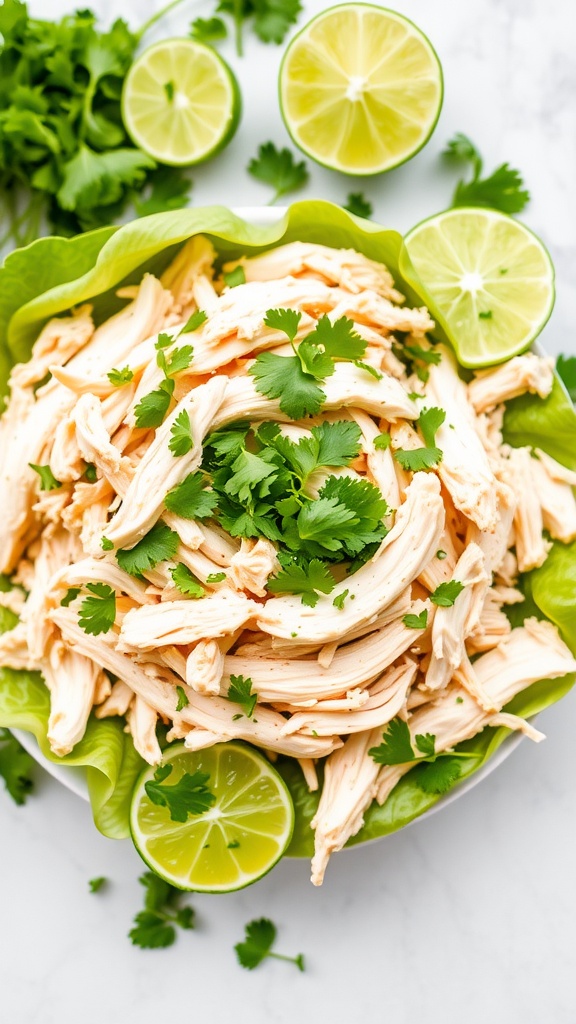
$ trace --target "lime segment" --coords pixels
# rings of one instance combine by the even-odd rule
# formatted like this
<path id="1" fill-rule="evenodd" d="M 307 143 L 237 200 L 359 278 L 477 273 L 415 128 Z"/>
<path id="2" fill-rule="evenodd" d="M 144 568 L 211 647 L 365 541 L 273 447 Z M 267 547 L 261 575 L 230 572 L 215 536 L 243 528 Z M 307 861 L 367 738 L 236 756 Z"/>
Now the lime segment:
<path id="1" fill-rule="evenodd" d="M 528 348 L 548 320 L 554 304 L 554 269 L 548 253 L 538 238 L 522 224 L 499 212 L 480 208 L 459 208 L 444 212 L 417 225 L 405 238 L 407 250 L 415 268 L 444 321 L 444 325 L 461 363 L 467 367 L 478 368 L 506 360 Z"/>
<path id="2" fill-rule="evenodd" d="M 125 80 L 122 99 L 122 113 L 126 129 L 136 145 L 163 164 L 190 165 L 203 161 L 221 149 L 232 137 L 239 122 L 241 106 L 239 89 L 231 70 L 212 48 L 190 39 L 172 39 L 150 46 L 132 65 Z"/>
<path id="3" fill-rule="evenodd" d="M 286 125 L 295 143 L 312 158 L 333 169 L 356 175 L 376 174 L 396 166 L 413 156 L 427 141 L 438 118 L 442 101 L 442 74 L 439 61 L 430 43 L 415 25 L 397 13 L 373 5 L 352 3 L 331 8 L 310 21 L 288 46 L 280 71 L 280 103 Z"/>
<path id="4" fill-rule="evenodd" d="M 187 890 L 214 892 L 228 892 L 247 886 L 268 872 L 282 856 L 290 841 L 294 823 L 294 808 L 287 788 L 281 777 L 263 756 L 246 745 L 232 742 L 219 744 L 199 752 L 188 751 L 181 743 L 168 747 L 164 753 L 164 762 L 173 766 L 167 785 L 177 783 L 185 772 L 201 771 L 209 774 L 207 785 L 216 798 L 215 804 L 206 813 L 190 816 L 185 823 L 173 821 L 167 808 L 150 802 L 145 790 L 145 782 L 153 780 L 155 768 L 150 767 L 143 772 L 133 794 L 131 810 L 131 830 L 134 843 L 141 856 L 154 871 L 175 886 Z"/>

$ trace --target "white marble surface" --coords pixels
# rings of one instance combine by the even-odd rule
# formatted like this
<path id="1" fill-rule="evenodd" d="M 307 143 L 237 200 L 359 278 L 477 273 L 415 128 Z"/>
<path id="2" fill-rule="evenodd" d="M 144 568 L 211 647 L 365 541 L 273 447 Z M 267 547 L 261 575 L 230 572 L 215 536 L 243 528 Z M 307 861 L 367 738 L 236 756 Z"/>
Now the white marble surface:
<path id="1" fill-rule="evenodd" d="M 574 1024 L 576 1009 L 573 978 L 576 941 L 576 788 L 574 784 L 575 699 L 572 695 L 540 718 L 549 740 L 537 748 L 526 741 L 499 770 L 463 800 L 404 833 L 335 858 L 322 891 L 309 886 L 307 863 L 287 861 L 255 887 L 228 897 L 195 897 L 199 929 L 182 935 L 171 950 L 145 952 L 131 947 L 125 935 L 142 900 L 137 878 L 142 866 L 130 844 L 107 841 L 94 830 L 87 805 L 42 774 L 28 806 L 19 809 L 0 791 L 0 1018 L 12 1024 L 151 1024 L 174 1017 L 237 1024 L 290 1024 L 424 1021 L 511 1024 Z M 403 229 L 448 204 L 454 177 L 437 158 L 446 140 L 456 129 L 469 133 L 483 150 L 488 168 L 506 159 L 522 169 L 534 198 L 524 218 L 549 245 L 558 270 L 558 305 L 542 339 L 551 351 L 576 351 L 572 321 L 576 313 L 575 179 L 576 165 L 576 14 L 571 0 L 473 0 L 405 0 L 400 8 L 429 34 L 442 60 L 446 81 L 444 110 L 432 141 L 409 165 L 362 186 L 374 202 L 376 220 Z M 268 199 L 265 189 L 246 175 L 243 168 L 262 140 L 288 141 L 276 107 L 275 81 L 281 50 L 260 45 L 248 37 L 244 61 L 225 51 L 240 78 L 245 100 L 244 119 L 235 141 L 216 161 L 195 173 L 194 202 L 262 203 Z M 302 976 L 285 963 L 269 962 L 252 974 L 237 967 L 232 947 L 242 937 L 243 923 L 264 913 L 278 922 L 280 950 L 305 953 L 309 970 Z M 305 195 L 342 200 L 358 184 L 314 166 Z M 164 27 L 163 34 L 182 31 L 190 18 L 211 13 L 209 2 L 187 3 Z M 71 8 L 67 0 L 31 0 L 32 11 L 51 17 Z M 160 5 L 151 0 L 131 0 L 121 6 L 138 22 Z M 88 879 L 101 873 L 112 879 L 108 891 L 89 896 Z M 92 0 L 103 16 L 120 9 L 112 0 Z M 302 20 L 327 6 L 319 0 L 308 0 Z"/>

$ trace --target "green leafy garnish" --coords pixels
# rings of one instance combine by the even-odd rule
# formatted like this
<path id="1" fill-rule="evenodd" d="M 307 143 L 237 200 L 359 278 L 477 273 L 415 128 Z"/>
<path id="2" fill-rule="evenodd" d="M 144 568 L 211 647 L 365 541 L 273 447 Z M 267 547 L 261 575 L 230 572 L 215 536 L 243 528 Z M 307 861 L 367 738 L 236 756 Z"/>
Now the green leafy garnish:
<path id="1" fill-rule="evenodd" d="M 37 473 L 40 478 L 40 491 L 49 491 L 58 489 L 63 485 L 54 476 L 49 465 L 39 465 L 28 463 L 29 467 Z"/>
<path id="2" fill-rule="evenodd" d="M 232 270 L 223 274 L 223 278 L 224 284 L 231 288 L 247 283 L 244 269 L 240 264 Z"/>
<path id="3" fill-rule="evenodd" d="M 292 419 L 296 420 L 318 413 L 326 397 L 324 391 L 318 386 L 314 377 L 303 371 L 300 359 L 296 356 L 284 357 L 268 352 L 264 352 L 259 354 L 248 371 L 254 377 L 256 389 L 268 399 L 279 399 L 280 409 Z"/>
<path id="4" fill-rule="evenodd" d="M 406 614 L 402 620 L 405 626 L 409 628 L 419 629 L 423 629 L 427 627 L 428 612 L 426 608 L 422 612 L 417 615 L 415 614 Z"/>
<path id="5" fill-rule="evenodd" d="M 86 480 L 90 483 L 96 483 L 98 478 L 97 473 L 96 466 L 90 462 L 86 467 L 84 473 Z"/>
<path id="6" fill-rule="evenodd" d="M 95 893 L 99 892 L 102 888 L 106 886 L 107 882 L 107 878 L 104 876 L 101 876 L 90 879 L 88 883 L 90 893 Z"/>
<path id="7" fill-rule="evenodd" d="M 484 311 L 480 311 L 477 316 L 481 319 L 492 319 L 493 314 L 491 310 L 488 310 Z"/>
<path id="8" fill-rule="evenodd" d="M 294 963 L 301 972 L 305 970 L 303 954 L 299 954 L 294 958 L 271 951 L 277 936 L 277 929 L 271 920 L 264 918 L 249 922 L 245 927 L 245 939 L 234 947 L 239 963 L 247 969 L 251 970 L 255 968 L 267 957 L 284 960 Z"/>
<path id="9" fill-rule="evenodd" d="M 445 794 L 461 776 L 462 770 L 460 758 L 447 756 L 438 759 L 431 763 L 422 766 L 415 777 L 418 785 L 425 793 L 438 794 Z"/>
<path id="10" fill-rule="evenodd" d="M 315 607 L 321 594 L 329 595 L 335 587 L 335 580 L 325 563 L 317 559 L 312 559 L 305 568 L 296 563 L 287 566 L 281 570 L 276 577 L 269 579 L 267 587 L 270 592 L 276 594 L 289 593 L 300 595 L 304 606 Z"/>
<path id="11" fill-rule="evenodd" d="M 349 589 L 346 589 L 343 591 L 334 598 L 332 604 L 339 610 L 343 610 L 345 601 L 349 594 Z"/>
<path id="12" fill-rule="evenodd" d="M 100 543 L 101 547 L 103 551 L 110 551 L 114 549 L 114 545 L 112 541 L 110 541 L 106 536 L 102 536 Z"/>
<path id="13" fill-rule="evenodd" d="M 529 201 L 530 195 L 526 189 L 520 172 L 510 167 L 508 163 L 501 164 L 489 177 L 482 178 L 483 162 L 478 150 L 468 137 L 458 132 L 447 145 L 444 156 L 453 160 L 468 162 L 472 171 L 472 180 L 458 182 L 452 200 L 452 207 L 473 206 L 487 207 L 509 214 L 520 213 Z"/>
<path id="14" fill-rule="evenodd" d="M 106 374 L 111 384 L 115 387 L 119 387 L 131 382 L 133 380 L 134 374 L 132 370 L 126 365 L 123 369 L 113 369 Z"/>
<path id="15" fill-rule="evenodd" d="M 86 588 L 92 595 L 85 598 L 80 607 L 78 621 L 79 626 L 87 633 L 93 635 L 98 635 L 109 631 L 114 624 L 116 613 L 116 593 L 109 585 L 99 583 L 87 583 Z"/>
<path id="16" fill-rule="evenodd" d="M 363 218 L 371 218 L 373 211 L 373 207 L 370 201 L 366 199 L 362 193 L 349 193 L 343 208 L 356 216 Z"/>
<path id="17" fill-rule="evenodd" d="M 214 491 L 205 488 L 205 477 L 201 471 L 196 471 L 187 475 L 182 482 L 171 489 L 165 497 L 166 508 L 183 518 L 202 520 L 211 516 L 217 504 L 218 498 Z"/>
<path id="18" fill-rule="evenodd" d="M 176 567 L 169 570 L 172 580 L 174 584 L 180 592 L 189 597 L 196 599 L 204 597 L 206 592 L 204 588 L 186 565 L 180 562 Z"/>
<path id="19" fill-rule="evenodd" d="M 167 379 L 188 369 L 193 359 L 193 346 L 186 345 L 179 348 L 174 349 L 167 358 L 162 348 L 157 353 L 157 363 L 164 373 Z"/>
<path id="20" fill-rule="evenodd" d="M 277 149 L 273 142 L 268 142 L 259 146 L 257 157 L 251 159 L 248 165 L 248 173 L 258 180 L 274 188 L 274 194 L 270 204 L 274 203 L 283 196 L 304 186 L 308 180 L 309 175 L 305 161 L 296 163 L 292 153 L 288 148 Z"/>
<path id="21" fill-rule="evenodd" d="M 230 675 L 230 683 L 227 695 L 228 700 L 241 706 L 245 714 L 248 718 L 252 718 L 257 702 L 257 693 L 252 693 L 252 679 L 241 675 Z"/>
<path id="22" fill-rule="evenodd" d="M 438 429 L 445 420 L 446 414 L 444 410 L 436 407 L 432 407 L 422 411 L 417 422 L 424 439 L 426 447 L 410 450 L 399 448 L 394 453 L 394 457 L 405 470 L 416 472 L 428 469 L 442 461 L 442 451 L 435 446 L 435 436 Z"/>
<path id="23" fill-rule="evenodd" d="M 182 456 L 190 452 L 194 444 L 191 427 L 190 418 L 187 411 L 183 409 L 176 418 L 170 429 L 170 440 L 168 445 L 170 450 L 175 457 Z"/>
<path id="24" fill-rule="evenodd" d="M 572 401 L 576 403 L 576 356 L 567 357 L 563 355 L 557 357 L 556 369 L 568 392 Z"/>
<path id="25" fill-rule="evenodd" d="M 302 312 L 289 308 L 268 309 L 263 322 L 272 329 L 280 330 L 289 338 L 290 342 L 293 342 L 297 334 L 299 324 L 302 316 Z"/>
<path id="26" fill-rule="evenodd" d="M 179 907 L 179 903 L 182 897 L 182 892 L 149 870 L 138 879 L 146 891 L 144 909 L 134 917 L 134 926 L 129 933 L 132 943 L 142 948 L 164 948 L 172 945 L 176 937 L 175 925 L 187 930 L 194 928 L 194 910 L 191 906 Z"/>
<path id="27" fill-rule="evenodd" d="M 391 443 L 391 436 L 389 432 L 383 432 L 376 436 L 373 443 L 376 450 L 385 450 L 389 448 Z"/>
<path id="28" fill-rule="evenodd" d="M 190 333 L 195 331 L 206 322 L 208 318 L 206 313 L 202 310 L 196 310 L 190 317 L 180 332 L 180 334 Z"/>
<path id="29" fill-rule="evenodd" d="M 81 591 L 80 586 L 75 588 L 69 588 L 64 596 L 60 602 L 61 607 L 67 607 L 77 598 Z"/>
<path id="30" fill-rule="evenodd" d="M 0 728 L 0 775 L 3 779 L 7 791 L 17 805 L 23 805 L 33 786 L 32 772 L 34 767 L 34 761 L 8 729 Z"/>
<path id="31" fill-rule="evenodd" d="M 206 785 L 210 777 L 208 773 L 197 771 L 190 773 L 184 772 L 177 783 L 163 785 L 172 773 L 173 767 L 170 763 L 158 767 L 154 774 L 154 780 L 145 782 L 145 791 L 151 802 L 158 806 L 166 807 L 169 811 L 171 820 L 183 823 L 192 815 L 199 815 L 206 812 L 215 803 L 216 798 Z"/>
<path id="32" fill-rule="evenodd" d="M 222 582 L 226 579 L 226 572 L 217 572 L 209 574 L 206 578 L 206 583 L 212 584 Z"/>
<path id="33" fill-rule="evenodd" d="M 198 41 L 211 44 L 212 43 L 226 38 L 228 33 L 227 27 L 222 19 L 215 16 L 207 19 L 201 18 L 196 18 L 191 24 L 190 35 Z"/>
<path id="34" fill-rule="evenodd" d="M 189 194 L 192 187 L 192 182 L 180 168 L 175 167 L 161 166 L 149 173 L 147 182 L 139 193 L 133 200 L 136 211 L 139 217 L 183 208 L 187 206 L 190 198 Z"/>
<path id="35" fill-rule="evenodd" d="M 451 607 L 455 602 L 458 596 L 464 589 L 464 585 L 460 582 L 456 580 L 441 583 L 430 596 L 430 600 L 439 607 Z"/>
<path id="36" fill-rule="evenodd" d="M 170 406 L 175 384 L 172 379 L 165 378 L 159 385 L 157 389 L 144 396 L 134 409 L 135 425 L 140 428 L 157 428 L 162 424 Z"/>
<path id="37" fill-rule="evenodd" d="M 158 521 L 144 537 L 132 549 L 120 549 L 115 553 L 119 566 L 126 572 L 132 575 L 139 576 L 152 569 L 160 562 L 173 559 L 176 554 L 180 541 L 177 533 L 169 528 L 164 522 Z"/>
<path id="38" fill-rule="evenodd" d="M 176 689 L 178 700 L 177 698 L 176 712 L 181 712 L 190 702 L 185 691 L 183 687 L 177 684 Z"/>

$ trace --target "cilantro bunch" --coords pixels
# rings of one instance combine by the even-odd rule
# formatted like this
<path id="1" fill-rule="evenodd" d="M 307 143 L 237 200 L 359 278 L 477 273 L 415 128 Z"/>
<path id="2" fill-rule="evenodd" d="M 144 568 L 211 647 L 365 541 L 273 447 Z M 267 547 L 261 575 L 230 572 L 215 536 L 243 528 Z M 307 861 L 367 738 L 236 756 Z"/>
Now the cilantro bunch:
<path id="1" fill-rule="evenodd" d="M 141 36 L 163 11 L 134 33 L 123 19 L 117 19 L 107 32 L 99 31 L 94 13 L 82 9 L 55 22 L 30 17 L 26 4 L 17 0 L 5 0 L 0 9 L 0 201 L 5 217 L 0 229 L 0 243 L 26 244 L 39 234 L 46 219 L 52 232 L 66 235 L 110 223 L 146 184 L 150 193 L 135 203 L 139 215 L 186 205 L 189 184 L 179 172 L 165 167 L 157 171 L 154 160 L 133 146 L 122 125 L 120 101 L 123 83 Z"/>

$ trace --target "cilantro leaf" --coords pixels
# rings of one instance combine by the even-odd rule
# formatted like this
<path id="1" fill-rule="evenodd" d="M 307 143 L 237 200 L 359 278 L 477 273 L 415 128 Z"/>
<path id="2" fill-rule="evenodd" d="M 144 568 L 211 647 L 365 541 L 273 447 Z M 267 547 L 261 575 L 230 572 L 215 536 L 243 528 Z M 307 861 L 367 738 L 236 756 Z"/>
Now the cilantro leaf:
<path id="1" fill-rule="evenodd" d="M 404 345 L 404 352 L 408 353 L 412 358 L 430 365 L 438 365 L 441 361 L 441 353 L 432 348 L 426 349 L 416 345 Z"/>
<path id="2" fill-rule="evenodd" d="M 278 45 L 282 43 L 291 25 L 295 23 L 302 8 L 299 0 L 252 0 L 255 13 L 254 22 L 254 29 L 256 34 L 263 43 L 273 43 Z"/>
<path id="3" fill-rule="evenodd" d="M 445 757 L 424 765 L 418 771 L 414 777 L 418 785 L 425 793 L 434 794 L 445 794 L 459 780 L 462 771 L 461 763 L 458 758 Z"/>
<path id="4" fill-rule="evenodd" d="M 37 473 L 40 478 L 40 491 L 49 491 L 58 489 L 63 485 L 54 476 L 49 465 L 39 465 L 28 463 L 29 467 Z"/>
<path id="5" fill-rule="evenodd" d="M 427 624 L 428 612 L 426 608 L 419 614 L 408 614 L 404 615 L 402 620 L 405 626 L 409 628 L 420 629 L 426 628 Z"/>
<path id="6" fill-rule="evenodd" d="M 383 432 L 376 436 L 373 443 L 376 450 L 385 450 L 389 448 L 391 443 L 391 436 L 389 432 Z"/>
<path id="7" fill-rule="evenodd" d="M 69 588 L 64 596 L 60 602 L 61 607 L 67 607 L 77 598 L 81 591 L 80 587 L 75 588 Z"/>
<path id="8" fill-rule="evenodd" d="M 232 288 L 246 283 L 246 278 L 243 266 L 239 265 L 232 270 L 223 274 L 223 280 L 226 286 Z"/>
<path id="9" fill-rule="evenodd" d="M 521 212 L 529 201 L 530 195 L 526 189 L 520 172 L 505 163 L 496 168 L 489 177 L 481 178 L 483 163 L 478 150 L 468 137 L 458 132 L 455 137 L 449 142 L 444 153 L 446 157 L 470 163 L 472 170 L 472 180 L 457 182 L 451 206 L 477 206 L 500 210 L 505 213 L 512 214 Z"/>
<path id="10" fill-rule="evenodd" d="M 240 675 L 231 675 L 227 696 L 228 700 L 241 706 L 247 718 L 252 718 L 257 703 L 258 695 L 252 692 L 252 687 L 253 683 L 251 678 Z"/>
<path id="11" fill-rule="evenodd" d="M 171 489 L 165 497 L 166 508 L 183 518 L 201 520 L 211 516 L 217 503 L 218 499 L 214 491 L 205 488 L 205 479 L 202 471 L 196 471 L 187 475 L 182 482 Z"/>
<path id="12" fill-rule="evenodd" d="M 167 359 L 163 351 L 157 352 L 157 362 L 167 378 L 171 377 L 189 368 L 193 358 L 193 347 L 190 345 L 185 345 L 172 351 Z"/>
<path id="13" fill-rule="evenodd" d="M 353 363 L 360 369 L 361 369 L 377 380 L 381 380 L 383 376 L 382 372 L 372 365 L 357 359 Z"/>
<path id="14" fill-rule="evenodd" d="M 363 218 L 371 218 L 373 211 L 373 207 L 370 201 L 366 199 L 362 193 L 349 193 L 343 208 L 356 216 Z"/>
<path id="15" fill-rule="evenodd" d="M 286 415 L 295 420 L 318 413 L 325 399 L 325 394 L 312 376 L 304 372 L 299 357 L 282 357 L 269 352 L 264 352 L 259 354 L 248 371 L 254 378 L 257 391 L 270 399 L 279 399 L 279 407 Z"/>
<path id="16" fill-rule="evenodd" d="M 360 450 L 361 430 L 354 421 L 342 421 L 330 422 L 324 421 L 318 427 L 313 427 L 311 433 L 314 440 L 318 442 L 317 466 L 328 467 L 347 466 L 356 458 Z"/>
<path id="17" fill-rule="evenodd" d="M 451 607 L 455 602 L 458 596 L 464 589 L 464 585 L 460 582 L 456 580 L 441 583 L 430 596 L 430 600 L 439 607 Z"/>
<path id="18" fill-rule="evenodd" d="M 227 481 L 224 488 L 227 494 L 234 496 L 242 504 L 248 503 L 252 497 L 252 492 L 257 485 L 267 481 L 264 487 L 258 489 L 258 497 L 264 497 L 269 491 L 269 483 L 268 478 L 274 478 L 277 473 L 277 467 L 259 456 L 244 449 L 231 466 L 232 474 Z"/>
<path id="19" fill-rule="evenodd" d="M 190 35 L 194 38 L 201 42 L 210 43 L 226 38 L 228 31 L 226 25 L 222 19 L 217 17 L 213 17 L 206 19 L 198 17 L 192 21 Z"/>
<path id="20" fill-rule="evenodd" d="M 156 428 L 161 425 L 168 411 L 175 386 L 174 380 L 164 379 L 157 389 L 144 396 L 134 409 L 135 425 L 140 428 Z"/>
<path id="21" fill-rule="evenodd" d="M 576 403 L 576 356 L 567 357 L 563 355 L 559 355 L 556 364 L 556 369 L 558 374 L 562 380 L 569 394 L 572 401 Z"/>
<path id="22" fill-rule="evenodd" d="M 127 366 L 121 369 L 113 369 L 107 373 L 107 376 L 113 386 L 118 387 L 122 386 L 132 381 L 134 374 L 132 370 Z"/>
<path id="23" fill-rule="evenodd" d="M 103 551 L 110 551 L 114 549 L 114 545 L 112 541 L 109 540 L 106 536 L 102 536 L 100 543 Z"/>
<path id="24" fill-rule="evenodd" d="M 147 185 L 134 199 L 134 206 L 139 217 L 183 208 L 188 205 L 192 182 L 180 168 L 163 166 L 152 171 L 149 176 Z"/>
<path id="25" fill-rule="evenodd" d="M 190 418 L 187 411 L 183 408 L 176 418 L 170 429 L 170 440 L 168 446 L 174 457 L 182 456 L 191 451 L 194 443 L 192 434 Z"/>
<path id="26" fill-rule="evenodd" d="M 176 689 L 178 700 L 177 698 L 176 712 L 181 712 L 190 703 L 186 693 L 183 687 L 177 684 Z"/>
<path id="27" fill-rule="evenodd" d="M 415 737 L 415 745 L 422 755 L 432 758 L 436 756 L 435 745 L 435 736 L 429 733 L 424 734 L 417 734 Z"/>
<path id="28" fill-rule="evenodd" d="M 349 590 L 347 588 L 343 591 L 334 598 L 332 604 L 339 610 L 343 610 L 344 605 L 345 601 L 349 594 Z"/>
<path id="29" fill-rule="evenodd" d="M 226 572 L 216 572 L 209 574 L 206 578 L 206 583 L 212 584 L 222 582 L 226 579 Z"/>
<path id="30" fill-rule="evenodd" d="M 114 624 L 116 613 L 116 595 L 114 590 L 106 584 L 100 583 L 87 583 L 86 588 L 92 596 L 85 597 L 80 607 L 78 622 L 79 626 L 88 634 L 95 635 L 109 631 Z"/>
<path id="31" fill-rule="evenodd" d="M 352 320 L 343 316 L 333 323 L 325 313 L 317 322 L 314 330 L 307 336 L 306 341 L 322 347 L 324 353 L 332 358 L 339 358 L 349 360 L 361 359 L 365 352 L 367 343 L 356 331 Z"/>
<path id="32" fill-rule="evenodd" d="M 0 775 L 3 779 L 7 791 L 17 805 L 23 805 L 33 786 L 32 772 L 34 765 L 34 760 L 24 749 L 14 736 L 6 728 L 0 728 Z"/>
<path id="33" fill-rule="evenodd" d="M 180 332 L 180 334 L 190 333 L 195 331 L 206 322 L 208 318 L 206 313 L 202 310 L 196 310 L 190 317 Z"/>
<path id="34" fill-rule="evenodd" d="M 271 186 L 274 190 L 273 203 L 283 196 L 304 186 L 309 176 L 305 161 L 296 163 L 292 152 L 286 148 L 278 150 L 273 142 L 268 142 L 259 146 L 257 157 L 251 159 L 248 165 L 248 173 L 258 180 Z"/>
<path id="35" fill-rule="evenodd" d="M 206 593 L 204 588 L 185 564 L 180 562 L 176 567 L 169 570 L 172 580 L 174 584 L 180 592 L 189 597 L 196 599 L 202 598 Z"/>
<path id="36" fill-rule="evenodd" d="M 409 450 L 400 448 L 393 453 L 395 458 L 404 470 L 415 472 L 421 471 L 432 467 L 442 460 L 442 451 L 435 447 L 431 448 L 418 448 L 413 450 Z"/>
<path id="37" fill-rule="evenodd" d="M 95 893 L 99 892 L 102 888 L 106 886 L 107 882 L 107 878 L 104 876 L 101 876 L 90 879 L 88 883 L 90 893 Z"/>
<path id="38" fill-rule="evenodd" d="M 269 309 L 264 319 L 264 324 L 273 329 L 279 330 L 286 335 L 292 343 L 296 336 L 302 315 L 300 311 L 287 308 Z"/>
<path id="39" fill-rule="evenodd" d="M 132 943 L 143 948 L 164 948 L 172 945 L 176 937 L 175 925 L 187 930 L 194 928 L 194 911 L 192 907 L 178 907 L 183 893 L 149 870 L 138 879 L 145 888 L 145 909 L 137 914 L 134 919 L 134 926 L 129 933 Z"/>
<path id="40" fill-rule="evenodd" d="M 181 822 L 186 822 L 189 816 L 205 813 L 216 802 L 216 795 L 210 791 L 206 785 L 210 777 L 208 773 L 197 771 L 190 773 L 185 772 L 176 783 L 164 785 L 165 780 L 172 774 L 173 767 L 170 763 L 158 767 L 154 774 L 154 780 L 145 782 L 145 790 L 148 797 L 154 805 L 166 807 L 169 811 L 171 820 Z"/>
<path id="41" fill-rule="evenodd" d="M 115 553 L 119 566 L 127 573 L 138 576 L 152 569 L 160 562 L 172 559 L 176 554 L 180 541 L 177 533 L 169 528 L 165 523 L 159 520 L 143 538 L 131 549 L 120 549 Z"/>
<path id="42" fill-rule="evenodd" d="M 369 749 L 368 753 L 376 763 L 387 765 L 400 765 L 416 760 L 411 741 L 410 731 L 406 722 L 399 718 L 394 718 L 389 722 L 380 745 Z"/>
<path id="43" fill-rule="evenodd" d="M 246 422 L 238 422 L 223 429 L 209 433 L 204 442 L 204 466 L 209 469 L 234 461 L 245 446 L 247 435 L 251 425 Z"/>
<path id="44" fill-rule="evenodd" d="M 272 952 L 272 948 L 277 936 L 277 930 L 273 922 L 266 918 L 250 921 L 245 927 L 245 939 L 234 947 L 240 965 L 250 970 L 254 969 L 267 957 L 272 957 L 289 961 L 294 963 L 300 971 L 304 971 L 304 959 L 302 953 L 293 958 Z"/>
<path id="45" fill-rule="evenodd" d="M 324 562 L 313 558 L 305 568 L 295 563 L 287 565 L 279 571 L 276 577 L 269 579 L 267 587 L 270 592 L 275 594 L 288 593 L 301 595 L 303 605 L 315 607 L 319 599 L 319 593 L 327 595 L 331 593 L 335 586 L 335 581 Z"/>
<path id="46" fill-rule="evenodd" d="M 432 407 L 422 411 L 417 421 L 417 424 L 421 432 L 427 447 L 431 449 L 435 447 L 435 435 L 440 426 L 445 422 L 446 416 L 445 411 L 437 407 Z"/>

